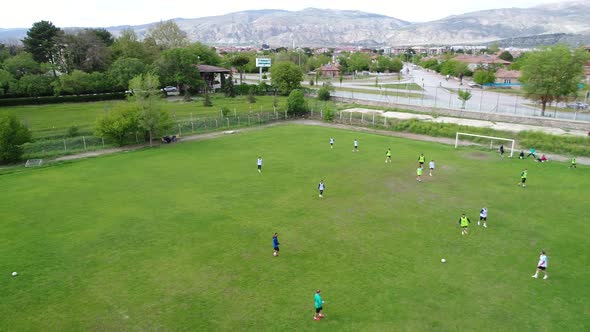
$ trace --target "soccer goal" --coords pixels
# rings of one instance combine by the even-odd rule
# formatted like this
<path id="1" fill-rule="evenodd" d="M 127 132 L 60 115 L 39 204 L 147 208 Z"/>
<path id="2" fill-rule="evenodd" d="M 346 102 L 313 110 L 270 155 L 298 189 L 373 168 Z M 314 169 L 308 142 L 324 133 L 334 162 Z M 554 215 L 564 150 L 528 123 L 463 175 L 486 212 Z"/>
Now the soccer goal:
<path id="1" fill-rule="evenodd" d="M 43 159 L 30 159 L 26 161 L 25 167 L 32 167 L 41 166 L 43 162 Z"/>
<path id="2" fill-rule="evenodd" d="M 458 146 L 460 136 L 464 136 L 477 137 L 483 138 L 490 139 L 490 149 L 493 149 L 493 145 L 494 141 L 506 141 L 511 142 L 510 153 L 510 157 L 513 157 L 515 142 L 515 140 L 513 139 L 504 138 L 496 137 L 481 135 L 465 133 L 458 132 L 456 133 L 455 148 L 459 147 Z"/>

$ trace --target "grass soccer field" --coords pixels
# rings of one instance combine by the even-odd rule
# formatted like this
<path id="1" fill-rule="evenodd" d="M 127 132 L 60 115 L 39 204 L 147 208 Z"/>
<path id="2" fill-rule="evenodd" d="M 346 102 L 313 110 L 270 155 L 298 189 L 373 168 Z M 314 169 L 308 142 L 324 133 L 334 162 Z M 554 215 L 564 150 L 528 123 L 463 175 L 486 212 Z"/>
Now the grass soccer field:
<path id="1" fill-rule="evenodd" d="M 587 167 L 568 169 L 567 164 L 500 158 L 495 153 L 357 132 L 299 125 L 279 125 L 209 140 L 189 142 L 0 175 L 2 226 L 0 237 L 0 331 L 40 330 L 59 331 L 101 330 L 274 331 L 483 331 L 583 331 L 590 327 L 590 298 L 587 207 L 590 178 Z M 415 180 L 417 158 L 422 153 L 438 165 L 432 178 L 426 169 L 421 184 Z M 532 279 L 541 248 L 549 255 L 549 280 Z M 313 320 L 313 294 L 321 288 L 326 318 L 319 322 Z M 457 222 L 462 211 L 472 220 L 469 236 L 462 236 Z M 477 226 L 479 210 L 485 205 L 489 210 L 487 230 Z M 280 257 L 272 257 L 272 233 L 279 232 Z M 516 185 L 523 168 L 530 170 L 526 190 Z M 322 178 L 327 186 L 323 199 L 318 198 L 317 185 Z M 256 158 L 261 155 L 265 161 L 261 175 L 256 170 Z M 384 164 L 386 148 L 392 147 L 393 163 Z M 361 152 L 352 153 L 352 139 L 358 138 Z M 336 139 L 334 150 L 328 146 L 331 135 Z"/>

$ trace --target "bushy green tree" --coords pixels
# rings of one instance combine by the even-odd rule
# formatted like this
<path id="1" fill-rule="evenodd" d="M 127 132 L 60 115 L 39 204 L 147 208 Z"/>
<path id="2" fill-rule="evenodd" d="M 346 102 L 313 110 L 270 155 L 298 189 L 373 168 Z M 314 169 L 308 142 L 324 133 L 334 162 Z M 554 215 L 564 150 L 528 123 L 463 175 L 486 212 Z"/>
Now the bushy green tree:
<path id="1" fill-rule="evenodd" d="M 303 73 L 301 69 L 296 65 L 290 62 L 283 62 L 276 64 L 272 65 L 271 69 L 272 85 L 277 88 L 278 92 L 283 95 L 289 95 L 292 91 L 301 87 L 301 82 L 303 79 Z"/>
<path id="2" fill-rule="evenodd" d="M 327 82 L 322 85 L 322 86 L 318 91 L 318 99 L 322 101 L 328 101 L 331 97 L 331 91 L 333 91 L 333 89 L 332 85 L 328 82 Z"/>
<path id="3" fill-rule="evenodd" d="M 0 70 L 0 95 L 5 95 L 9 93 L 9 91 L 10 85 L 15 83 L 16 81 L 13 77 L 8 71 L 1 69 Z"/>
<path id="4" fill-rule="evenodd" d="M 24 95 L 32 97 L 36 97 L 43 96 L 52 95 L 53 78 L 48 76 L 42 75 L 31 75 L 27 74 L 19 79 L 15 84 L 10 87 L 10 90 L 19 95 Z"/>
<path id="5" fill-rule="evenodd" d="M 22 41 L 26 51 L 32 54 L 34 60 L 40 63 L 53 63 L 56 59 L 56 53 L 57 49 L 56 46 L 58 37 L 63 33 L 61 29 L 57 28 L 52 22 L 46 21 L 40 21 L 34 23 L 31 28 L 27 32 L 27 36 Z"/>
<path id="6" fill-rule="evenodd" d="M 22 52 L 17 55 L 6 60 L 3 65 L 4 69 L 10 73 L 14 78 L 19 79 L 23 76 L 29 74 L 38 74 L 42 73 L 42 69 L 40 64 L 34 60 L 32 54 L 26 52 Z"/>
<path id="7" fill-rule="evenodd" d="M 123 91 L 128 88 L 129 83 L 132 78 L 138 75 L 146 73 L 146 65 L 140 60 L 136 58 L 120 57 L 112 64 L 109 70 L 108 74 L 109 78 L 114 86 L 115 90 Z"/>
<path id="8" fill-rule="evenodd" d="M 497 57 L 505 61 L 509 61 L 510 62 L 514 61 L 514 57 L 512 55 L 509 51 L 504 51 Z"/>
<path id="9" fill-rule="evenodd" d="M 159 88 L 160 84 L 158 76 L 150 73 L 146 73 L 148 74 L 135 76 L 130 82 L 129 88 L 133 91 L 133 95 L 129 100 L 136 104 L 139 109 L 139 115 L 138 120 L 139 128 L 144 131 L 144 137 L 152 144 L 153 138 L 162 134 L 173 125 L 172 120 L 168 111 L 161 107 L 161 94 Z"/>
<path id="10" fill-rule="evenodd" d="M 161 21 L 150 28 L 148 31 L 146 38 L 152 38 L 156 44 L 164 49 L 187 46 L 189 42 L 186 32 L 180 29 L 180 28 L 172 19 L 167 21 Z"/>
<path id="11" fill-rule="evenodd" d="M 124 145 L 128 136 L 133 133 L 138 132 L 139 128 L 139 109 L 136 104 L 128 103 L 117 103 L 114 109 L 113 109 L 106 114 L 98 118 L 95 125 L 95 135 L 99 137 L 108 138 L 112 139 L 120 146 Z"/>
<path id="12" fill-rule="evenodd" d="M 197 92 L 199 87 L 203 86 L 203 79 L 202 81 L 198 68 L 195 66 L 200 62 L 199 55 L 189 48 L 171 48 L 163 52 L 156 63 L 157 69 L 163 85 L 167 85 L 178 86 L 181 91 L 189 90 L 193 92 Z"/>
<path id="13" fill-rule="evenodd" d="M 520 79 L 524 91 L 527 98 L 540 102 L 542 107 L 541 114 L 544 115 L 547 104 L 556 100 L 560 100 L 568 96 L 576 93 L 583 74 L 584 64 L 588 59 L 589 55 L 584 49 L 580 48 L 573 51 L 564 45 L 555 45 L 553 46 L 536 51 L 530 53 L 522 69 L 522 75 Z"/>
<path id="14" fill-rule="evenodd" d="M 287 102 L 287 110 L 288 114 L 295 115 L 300 115 L 304 114 L 308 112 L 308 106 L 306 101 L 304 97 L 304 93 L 298 89 L 294 89 L 296 90 L 292 90 L 288 97 Z"/>
<path id="15" fill-rule="evenodd" d="M 478 70 L 474 73 L 473 80 L 476 83 L 482 85 L 482 86 L 486 84 L 495 82 L 496 79 L 494 71 L 486 70 L 481 69 L 483 70 Z"/>
<path id="16" fill-rule="evenodd" d="M 32 141 L 32 135 L 29 129 L 24 125 L 18 121 L 14 115 L 0 115 L 0 163 L 7 163 L 19 161 L 23 153 L 23 144 Z"/>
<path id="17" fill-rule="evenodd" d="M 457 92 L 458 98 L 462 103 L 462 109 L 465 109 L 466 102 L 471 99 L 472 95 L 471 91 L 467 90 L 458 90 Z"/>
<path id="18" fill-rule="evenodd" d="M 256 103 L 256 99 L 255 94 L 256 87 L 255 86 L 251 86 L 248 91 L 248 94 L 247 99 L 249 103 Z"/>
<path id="19" fill-rule="evenodd" d="M 228 79 L 226 79 L 224 84 L 223 88 L 222 88 L 224 92 L 226 97 L 235 98 L 236 94 L 236 91 L 234 83 L 233 75 L 231 74 L 230 74 Z"/>

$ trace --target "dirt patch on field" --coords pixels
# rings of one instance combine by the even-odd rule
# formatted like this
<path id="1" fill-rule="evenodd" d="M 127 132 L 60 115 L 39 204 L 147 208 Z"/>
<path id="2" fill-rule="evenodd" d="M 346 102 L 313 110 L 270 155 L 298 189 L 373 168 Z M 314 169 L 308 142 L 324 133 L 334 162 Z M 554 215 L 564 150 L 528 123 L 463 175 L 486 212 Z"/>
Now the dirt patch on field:
<path id="1" fill-rule="evenodd" d="M 467 158 L 475 160 L 488 160 L 490 159 L 490 155 L 486 153 L 482 152 L 471 152 L 463 154 L 467 157 Z"/>

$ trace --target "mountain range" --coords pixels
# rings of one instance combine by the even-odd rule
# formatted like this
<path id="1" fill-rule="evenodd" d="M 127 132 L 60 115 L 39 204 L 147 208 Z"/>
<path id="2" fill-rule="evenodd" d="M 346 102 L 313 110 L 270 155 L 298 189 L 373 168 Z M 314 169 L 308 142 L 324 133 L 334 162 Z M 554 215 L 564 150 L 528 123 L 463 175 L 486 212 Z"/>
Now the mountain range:
<path id="1" fill-rule="evenodd" d="M 528 45 L 536 40 L 542 43 L 559 40 L 574 44 L 587 40 L 590 35 L 590 1 L 570 1 L 527 8 L 507 8 L 472 12 L 423 23 L 414 23 L 383 15 L 356 11 L 308 8 L 300 11 L 268 10 L 243 11 L 224 15 L 191 19 L 179 18 L 173 19 L 187 34 L 190 40 L 213 45 L 258 45 L 265 43 L 274 46 L 297 46 L 324 47 L 349 45 L 360 46 L 439 45 L 475 44 L 510 39 L 516 48 L 521 42 Z M 133 29 L 140 37 L 144 36 L 154 23 L 142 25 L 106 27 L 110 32 L 117 36 L 125 29 Z M 0 29 L 0 41 L 19 40 L 25 36 L 27 29 Z M 540 35 L 568 35 L 568 38 L 539 38 Z M 77 28 L 65 28 L 66 32 Z"/>

